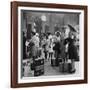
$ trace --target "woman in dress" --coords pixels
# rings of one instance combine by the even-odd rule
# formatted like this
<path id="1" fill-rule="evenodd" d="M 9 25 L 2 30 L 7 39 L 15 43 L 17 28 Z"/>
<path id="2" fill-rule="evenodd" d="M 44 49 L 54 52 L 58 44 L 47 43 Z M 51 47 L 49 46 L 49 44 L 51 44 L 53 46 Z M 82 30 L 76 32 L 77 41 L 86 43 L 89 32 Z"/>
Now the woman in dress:
<path id="1" fill-rule="evenodd" d="M 55 33 L 56 39 L 54 43 L 55 44 L 53 48 L 53 49 L 55 52 L 56 64 L 56 66 L 60 66 L 59 65 L 58 57 L 59 59 L 61 52 L 61 44 L 60 46 L 61 39 L 60 32 L 58 31 L 56 32 Z"/>
<path id="2" fill-rule="evenodd" d="M 69 37 L 65 39 L 64 45 L 68 44 L 68 56 L 70 57 L 68 57 L 71 61 L 71 70 L 68 72 L 73 73 L 76 71 L 75 66 L 75 58 L 76 60 L 78 56 L 77 51 L 77 49 L 75 45 L 75 40 L 74 35 L 70 30 Z"/>

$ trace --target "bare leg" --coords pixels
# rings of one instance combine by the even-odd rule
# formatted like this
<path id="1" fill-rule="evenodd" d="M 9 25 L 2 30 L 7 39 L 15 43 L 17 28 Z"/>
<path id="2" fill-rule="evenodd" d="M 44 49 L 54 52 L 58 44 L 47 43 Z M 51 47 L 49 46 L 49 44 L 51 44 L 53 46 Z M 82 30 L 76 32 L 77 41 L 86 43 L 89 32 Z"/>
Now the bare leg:
<path id="1" fill-rule="evenodd" d="M 73 58 L 71 61 L 71 68 L 70 73 L 74 73 L 76 71 L 75 66 L 75 62 Z"/>
<path id="2" fill-rule="evenodd" d="M 75 70 L 75 62 L 73 58 L 71 62 L 72 64 L 72 71 Z"/>

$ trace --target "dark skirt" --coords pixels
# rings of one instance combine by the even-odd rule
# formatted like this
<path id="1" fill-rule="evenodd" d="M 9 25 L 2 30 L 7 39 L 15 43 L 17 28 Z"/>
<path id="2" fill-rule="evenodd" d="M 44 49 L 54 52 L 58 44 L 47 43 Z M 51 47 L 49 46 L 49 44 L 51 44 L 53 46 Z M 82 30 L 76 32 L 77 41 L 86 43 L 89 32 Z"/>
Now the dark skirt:
<path id="1" fill-rule="evenodd" d="M 77 47 L 74 45 L 70 45 L 68 49 L 69 59 L 77 59 L 78 58 Z"/>

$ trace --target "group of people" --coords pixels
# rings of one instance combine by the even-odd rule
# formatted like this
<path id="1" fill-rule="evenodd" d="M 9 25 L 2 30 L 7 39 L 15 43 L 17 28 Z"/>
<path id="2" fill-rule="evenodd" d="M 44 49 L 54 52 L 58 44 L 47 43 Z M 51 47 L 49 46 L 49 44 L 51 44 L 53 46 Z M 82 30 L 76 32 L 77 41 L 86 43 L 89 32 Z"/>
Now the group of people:
<path id="1" fill-rule="evenodd" d="M 71 60 L 72 65 L 72 69 L 71 72 L 75 72 L 75 58 L 76 60 L 78 56 L 77 49 L 77 48 L 75 44 L 76 40 L 76 36 L 75 36 L 74 32 L 71 31 L 71 30 L 67 33 L 65 35 L 65 32 L 60 32 L 58 31 L 54 33 L 56 34 L 51 34 L 50 32 L 48 33 L 44 33 L 40 36 L 36 31 L 37 30 L 33 30 L 31 33 L 31 39 L 25 42 L 24 42 L 26 47 L 30 46 L 28 47 L 30 47 L 29 51 L 30 50 L 29 52 L 30 58 L 33 58 L 33 63 L 35 59 L 36 58 L 41 57 L 45 59 L 45 61 L 48 61 L 54 58 L 54 59 L 58 60 L 58 58 L 62 58 L 64 61 Z M 57 67 L 59 63 L 58 62 L 57 60 Z M 69 26 L 68 28 L 70 29 Z"/>

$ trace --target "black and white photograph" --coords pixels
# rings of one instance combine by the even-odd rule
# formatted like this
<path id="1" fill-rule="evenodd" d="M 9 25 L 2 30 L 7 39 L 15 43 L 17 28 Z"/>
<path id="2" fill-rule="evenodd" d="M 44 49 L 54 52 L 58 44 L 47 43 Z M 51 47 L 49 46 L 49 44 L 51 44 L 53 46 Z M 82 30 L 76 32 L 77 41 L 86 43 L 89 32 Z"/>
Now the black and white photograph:
<path id="1" fill-rule="evenodd" d="M 23 2 L 14 2 L 12 3 L 11 4 L 11 15 L 12 13 L 11 22 L 12 23 L 11 30 L 11 46 L 12 44 L 11 51 L 11 83 L 12 87 L 26 87 L 31 86 L 29 87 L 38 86 L 61 85 L 68 84 L 72 84 L 87 83 L 87 6 L 74 5 L 54 4 L 35 3 Z"/>
<path id="2" fill-rule="evenodd" d="M 46 77 L 55 76 L 61 76 L 66 77 L 69 75 L 74 77 L 80 74 L 81 70 L 80 66 L 80 30 L 81 26 L 79 25 L 83 22 L 80 21 L 81 17 L 81 12 L 77 12 L 57 11 L 50 11 L 46 10 L 46 11 L 33 10 L 29 10 L 21 9 L 20 15 L 21 17 L 20 21 L 21 25 L 20 31 L 21 33 L 21 59 L 20 64 L 21 62 L 20 74 L 22 79 L 24 78 L 33 77 L 37 77 L 37 78 L 42 76 Z"/>

